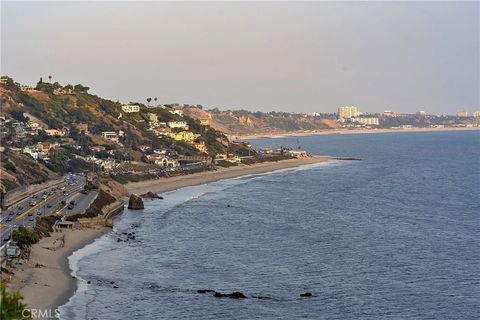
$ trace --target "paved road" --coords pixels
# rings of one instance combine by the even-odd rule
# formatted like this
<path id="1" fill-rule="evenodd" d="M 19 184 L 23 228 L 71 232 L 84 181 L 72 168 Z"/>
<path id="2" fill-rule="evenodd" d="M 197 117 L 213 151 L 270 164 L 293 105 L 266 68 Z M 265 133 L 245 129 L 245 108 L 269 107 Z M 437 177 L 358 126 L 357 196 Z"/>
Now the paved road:
<path id="1" fill-rule="evenodd" d="M 65 182 L 58 186 L 57 191 L 50 194 L 46 193 L 46 199 L 41 199 L 45 195 L 43 190 L 39 191 L 25 199 L 3 211 L 1 215 L 1 232 L 0 247 L 5 244 L 10 236 L 12 231 L 20 226 L 33 227 L 37 217 L 52 214 L 57 204 L 64 200 L 68 200 L 72 196 L 83 190 L 85 183 L 85 178 L 77 176 L 70 176 L 65 179 Z"/>
<path id="2" fill-rule="evenodd" d="M 91 191 L 87 194 L 77 193 L 72 196 L 69 198 L 67 204 L 58 212 L 64 216 L 74 215 L 77 214 L 83 214 L 96 197 L 97 197 L 98 193 L 97 191 Z M 75 201 L 75 205 L 73 209 L 68 209 L 67 206 L 70 201 Z"/>

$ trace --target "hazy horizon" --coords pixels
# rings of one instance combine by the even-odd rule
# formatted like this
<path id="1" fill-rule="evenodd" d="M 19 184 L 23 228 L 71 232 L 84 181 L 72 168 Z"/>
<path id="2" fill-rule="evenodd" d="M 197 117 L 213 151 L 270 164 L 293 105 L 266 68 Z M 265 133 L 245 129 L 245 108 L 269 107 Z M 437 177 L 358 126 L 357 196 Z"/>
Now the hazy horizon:
<path id="1" fill-rule="evenodd" d="M 480 59 L 479 2 L 426 2 L 422 3 L 404 2 L 309 2 L 301 3 L 279 2 L 248 3 L 122 2 L 1 2 L 1 73 L 23 83 L 33 85 L 42 77 L 65 84 L 81 83 L 90 87 L 92 93 L 124 102 L 135 101 L 144 102 L 147 97 L 158 97 L 159 103 L 180 103 L 201 104 L 208 108 L 303 112 L 335 112 L 340 105 L 354 105 L 364 112 L 380 112 L 386 109 L 408 113 L 420 110 L 437 114 L 453 114 L 460 110 L 473 111 L 480 109 Z"/>

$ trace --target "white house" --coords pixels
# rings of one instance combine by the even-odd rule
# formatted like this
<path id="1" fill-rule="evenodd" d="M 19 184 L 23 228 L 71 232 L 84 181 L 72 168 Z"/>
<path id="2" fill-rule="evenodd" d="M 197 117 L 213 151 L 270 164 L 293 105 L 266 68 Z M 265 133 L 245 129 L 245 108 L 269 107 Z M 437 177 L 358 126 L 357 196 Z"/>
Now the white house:
<path id="1" fill-rule="evenodd" d="M 175 168 L 179 167 L 179 164 L 177 160 L 166 157 L 160 157 L 155 160 L 155 164 L 164 167 L 168 167 Z"/>
<path id="2" fill-rule="evenodd" d="M 184 113 L 183 110 L 179 109 L 173 109 L 175 110 L 171 110 L 170 113 L 178 115 L 183 117 Z"/>
<path id="3" fill-rule="evenodd" d="M 140 106 L 138 105 L 122 105 L 122 110 L 126 113 L 132 113 L 139 112 L 140 110 Z"/>
<path id="4" fill-rule="evenodd" d="M 38 159 L 39 153 L 39 149 L 37 147 L 33 146 L 28 146 L 23 148 L 23 153 L 30 155 L 30 156 L 36 160 Z"/>
<path id="5" fill-rule="evenodd" d="M 119 135 L 115 132 L 102 132 L 102 137 L 110 141 L 117 142 L 118 142 L 118 139 Z"/>
<path id="6" fill-rule="evenodd" d="M 188 126 L 186 121 L 171 121 L 169 122 L 168 123 L 168 127 L 173 128 L 181 128 L 187 130 L 188 130 Z"/>

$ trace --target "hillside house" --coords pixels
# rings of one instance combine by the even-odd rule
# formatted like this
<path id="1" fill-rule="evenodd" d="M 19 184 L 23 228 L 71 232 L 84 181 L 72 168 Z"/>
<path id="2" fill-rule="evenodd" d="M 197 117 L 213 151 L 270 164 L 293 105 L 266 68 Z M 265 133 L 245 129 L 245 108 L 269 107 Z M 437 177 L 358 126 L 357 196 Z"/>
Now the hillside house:
<path id="1" fill-rule="evenodd" d="M 83 134 L 88 135 L 89 133 L 88 124 L 84 123 L 82 124 L 77 124 L 76 127 L 79 132 Z"/>
<path id="2" fill-rule="evenodd" d="M 55 149 L 58 145 L 58 143 L 54 143 L 47 141 L 43 141 L 45 142 L 38 142 L 36 146 L 36 148 L 43 152 L 48 154 L 48 153 L 51 149 Z"/>
<path id="3" fill-rule="evenodd" d="M 111 141 L 118 142 L 118 134 L 115 132 L 102 132 L 102 137 L 106 139 L 107 140 Z"/>
<path id="4" fill-rule="evenodd" d="M 20 90 L 23 92 L 38 92 L 38 90 L 37 90 L 31 86 L 25 85 L 20 85 Z"/>
<path id="5" fill-rule="evenodd" d="M 171 132 L 172 134 L 172 129 L 170 128 L 165 128 L 157 127 L 153 129 L 154 134 L 156 134 L 158 136 L 168 136 Z"/>
<path id="6" fill-rule="evenodd" d="M 29 123 L 28 121 L 28 125 L 30 129 L 35 130 L 41 129 L 41 127 L 39 123 L 32 121 L 30 121 Z"/>
<path id="7" fill-rule="evenodd" d="M 140 106 L 138 105 L 122 105 L 122 111 L 126 113 L 135 113 L 140 111 Z"/>
<path id="8" fill-rule="evenodd" d="M 54 88 L 53 93 L 55 95 L 73 95 L 75 93 L 73 87 L 69 86 L 65 86 L 67 87 L 62 87 Z"/>
<path id="9" fill-rule="evenodd" d="M 198 151 L 204 153 L 208 153 L 208 149 L 207 146 L 206 146 L 204 141 L 202 141 L 198 143 L 191 143 Z"/>
<path id="10" fill-rule="evenodd" d="M 188 125 L 186 121 L 169 121 L 167 124 L 169 125 L 167 126 L 173 129 L 176 128 L 180 128 L 186 130 L 188 130 Z"/>
<path id="11" fill-rule="evenodd" d="M 45 132 L 50 136 L 58 136 L 62 137 L 66 135 L 67 131 L 66 129 L 59 129 L 61 130 L 55 129 L 46 129 Z"/>
<path id="12" fill-rule="evenodd" d="M 189 131 L 183 131 L 179 132 L 171 132 L 169 135 L 171 138 L 177 141 L 193 142 L 191 141 L 193 141 L 200 136 L 199 134 L 195 134 Z"/>

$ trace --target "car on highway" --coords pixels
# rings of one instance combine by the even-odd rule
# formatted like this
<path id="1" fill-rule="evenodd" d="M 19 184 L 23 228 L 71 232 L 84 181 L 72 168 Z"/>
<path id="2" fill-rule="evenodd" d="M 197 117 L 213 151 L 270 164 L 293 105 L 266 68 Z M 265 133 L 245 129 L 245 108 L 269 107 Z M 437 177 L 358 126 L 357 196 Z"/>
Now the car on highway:
<path id="1" fill-rule="evenodd" d="M 36 201 L 32 201 L 30 204 L 32 207 L 36 205 L 38 203 Z"/>
<path id="2" fill-rule="evenodd" d="M 14 215 L 15 214 L 14 211 L 10 210 L 12 211 L 9 211 L 9 215 Z"/>
<path id="3" fill-rule="evenodd" d="M 63 186 L 59 189 L 64 190 L 65 188 L 65 186 Z"/>
<path id="4" fill-rule="evenodd" d="M 37 195 L 34 194 L 30 197 L 33 199 L 37 198 Z"/>
<path id="5" fill-rule="evenodd" d="M 29 218 L 30 217 L 34 215 L 30 212 L 31 213 L 28 213 Z"/>
<path id="6" fill-rule="evenodd" d="M 42 198 L 44 201 L 47 197 L 47 195 L 43 195 Z"/>
<path id="7" fill-rule="evenodd" d="M 47 205 L 47 208 L 51 208 L 52 206 L 51 202 L 50 204 L 49 202 Z"/>
<path id="8" fill-rule="evenodd" d="M 5 241 L 9 241 L 10 240 L 10 236 L 8 235 L 7 235 L 2 239 Z"/>
<path id="9" fill-rule="evenodd" d="M 74 207 L 74 205 L 70 204 L 67 206 L 67 209 L 72 210 Z"/>
<path id="10" fill-rule="evenodd" d="M 10 217 L 7 217 L 6 221 L 12 221 L 12 217 L 8 216 Z"/>
<path id="11" fill-rule="evenodd" d="M 23 210 L 24 209 L 21 205 L 20 207 L 19 205 L 18 210 Z"/>
<path id="12" fill-rule="evenodd" d="M 18 210 L 16 214 L 18 216 L 22 214 L 22 211 L 20 210 Z"/>
<path id="13" fill-rule="evenodd" d="M 64 196 L 68 196 L 69 194 L 66 192 L 63 193 Z"/>
<path id="14" fill-rule="evenodd" d="M 34 217 L 33 216 L 29 218 L 29 221 L 34 221 Z"/>

